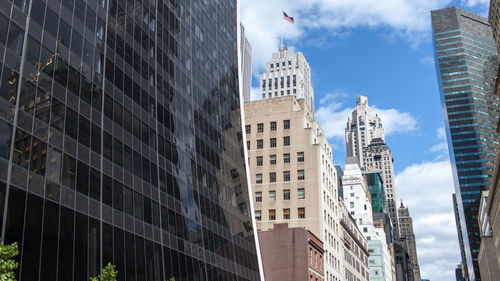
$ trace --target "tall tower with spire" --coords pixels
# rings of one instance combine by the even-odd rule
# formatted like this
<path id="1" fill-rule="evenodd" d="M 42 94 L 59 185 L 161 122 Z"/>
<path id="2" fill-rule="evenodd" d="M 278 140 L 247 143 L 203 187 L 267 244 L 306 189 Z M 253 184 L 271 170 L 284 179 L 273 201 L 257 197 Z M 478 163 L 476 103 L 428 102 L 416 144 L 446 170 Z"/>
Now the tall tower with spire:
<path id="1" fill-rule="evenodd" d="M 412 219 L 409 213 L 408 207 L 404 205 L 401 199 L 401 204 L 398 210 L 398 220 L 400 236 L 400 239 L 403 245 L 405 245 L 412 265 L 414 280 L 421 280 L 418 260 L 417 256 L 417 252 L 414 232 L 413 227 Z"/>
<path id="2" fill-rule="evenodd" d="M 314 94 L 311 79 L 310 67 L 305 57 L 301 52 L 295 53 L 284 46 L 281 46 L 278 51 L 272 55 L 272 59 L 266 64 L 266 70 L 260 76 L 260 98 L 265 99 L 293 95 L 298 99 L 304 99 L 307 106 L 313 114 L 314 112 Z"/>
<path id="3" fill-rule="evenodd" d="M 397 209 L 396 204 L 397 200 L 394 179 L 394 172 L 392 152 L 386 144 L 382 120 L 378 115 L 368 104 L 368 98 L 364 96 L 359 96 L 356 100 L 356 106 L 347 122 L 345 133 L 347 157 L 357 157 L 360 168 L 364 170 L 380 170 L 381 175 L 387 197 L 387 203 L 393 226 L 394 236 L 398 237 L 399 234 L 398 229 Z"/>

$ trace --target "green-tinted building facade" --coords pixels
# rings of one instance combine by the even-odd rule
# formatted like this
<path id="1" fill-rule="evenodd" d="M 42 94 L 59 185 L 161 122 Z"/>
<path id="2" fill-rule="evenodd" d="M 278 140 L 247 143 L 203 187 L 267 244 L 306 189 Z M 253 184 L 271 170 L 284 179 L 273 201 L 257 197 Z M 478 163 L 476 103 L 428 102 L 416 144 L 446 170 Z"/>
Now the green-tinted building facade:
<path id="1" fill-rule="evenodd" d="M 368 171 L 364 172 L 367 182 L 371 197 L 372 207 L 373 212 L 384 213 L 382 212 L 387 212 L 387 201 L 383 186 L 383 182 L 378 170 Z"/>

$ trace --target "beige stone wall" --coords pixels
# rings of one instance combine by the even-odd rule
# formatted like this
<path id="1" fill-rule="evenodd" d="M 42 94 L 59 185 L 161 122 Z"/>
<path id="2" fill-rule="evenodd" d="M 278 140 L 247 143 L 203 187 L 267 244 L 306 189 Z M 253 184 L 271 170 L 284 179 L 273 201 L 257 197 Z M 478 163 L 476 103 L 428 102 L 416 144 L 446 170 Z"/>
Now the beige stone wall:
<path id="1" fill-rule="evenodd" d="M 320 238 L 324 245 L 325 280 L 329 276 L 342 280 L 343 276 L 341 263 L 342 257 L 338 215 L 337 176 L 332 157 L 332 151 L 321 128 L 304 102 L 290 96 L 262 100 L 245 103 L 245 120 L 246 126 L 250 126 L 250 132 L 245 136 L 250 144 L 248 151 L 250 176 L 252 185 L 254 206 L 255 211 L 261 213 L 261 220 L 257 220 L 257 229 L 264 231 L 272 229 L 274 223 L 287 223 L 291 227 L 304 227 Z M 298 190 L 304 188 L 306 198 L 298 199 Z M 304 162 L 298 162 L 297 152 L 304 152 Z M 305 180 L 298 180 L 298 170 L 304 170 Z M 290 200 L 284 200 L 283 190 L 290 190 Z M 284 181 L 283 172 L 290 171 L 290 181 Z M 299 218 L 299 208 L 305 208 L 305 218 Z M 284 146 L 283 137 L 290 137 L 290 146 Z M 283 154 L 290 154 L 290 163 L 284 163 Z M 270 155 L 276 155 L 276 164 L 270 165 Z M 269 191 L 275 191 L 276 197 L 275 201 L 270 200 Z M 270 138 L 276 138 L 276 147 L 270 147 Z M 270 182 L 270 173 L 276 173 L 276 182 Z M 290 209 L 290 218 L 284 218 L 284 209 Z M 275 210 L 275 220 L 269 219 L 270 210 Z M 284 120 L 289 120 L 290 124 L 289 130 L 284 128 Z M 260 202 L 256 200 L 256 195 L 259 191 L 263 195 Z M 263 141 L 263 149 L 257 148 L 258 139 Z M 262 157 L 262 166 L 257 166 L 257 157 Z M 257 174 L 262 174 L 262 183 L 257 183 Z M 271 122 L 276 122 L 276 130 L 271 130 Z M 263 132 L 258 131 L 258 124 L 262 124 Z"/>

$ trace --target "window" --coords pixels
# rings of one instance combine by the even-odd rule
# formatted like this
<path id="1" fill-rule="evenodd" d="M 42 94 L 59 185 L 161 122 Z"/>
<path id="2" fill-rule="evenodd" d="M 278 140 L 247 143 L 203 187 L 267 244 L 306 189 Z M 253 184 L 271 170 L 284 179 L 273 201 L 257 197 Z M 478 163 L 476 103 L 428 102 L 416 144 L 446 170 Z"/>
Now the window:
<path id="1" fill-rule="evenodd" d="M 290 200 L 290 191 L 289 189 L 285 189 L 284 191 L 283 189 L 283 200 Z"/>
<path id="2" fill-rule="evenodd" d="M 269 200 L 271 201 L 275 201 L 276 199 L 276 193 L 273 189 L 272 191 L 269 191 Z"/>
<path id="3" fill-rule="evenodd" d="M 261 139 L 259 140 L 257 140 L 257 149 L 263 149 L 263 140 Z"/>
<path id="4" fill-rule="evenodd" d="M 262 192 L 255 192 L 255 201 L 258 202 L 262 202 Z"/>
<path id="5" fill-rule="evenodd" d="M 261 184 L 262 182 L 262 174 L 256 174 L 256 182 L 257 184 Z"/>
<path id="6" fill-rule="evenodd" d="M 287 182 L 288 181 L 290 181 L 290 171 L 284 171 L 283 174 L 283 180 Z"/>
<path id="7" fill-rule="evenodd" d="M 262 133 L 264 130 L 264 124 L 262 123 L 257 124 L 258 128 L 257 126 L 257 131 L 258 133 Z"/>
<path id="8" fill-rule="evenodd" d="M 290 129 L 290 120 L 284 120 L 283 123 L 284 129 Z"/>
<path id="9" fill-rule="evenodd" d="M 304 170 L 298 170 L 297 172 L 298 180 L 305 180 L 305 174 Z"/>
<path id="10" fill-rule="evenodd" d="M 354 208 L 354 202 L 350 202 L 350 208 Z"/>
<path id="11" fill-rule="evenodd" d="M 297 188 L 298 195 L 298 199 L 305 199 L 305 189 L 303 188 L 299 188 L 298 190 Z"/>
<path id="12" fill-rule="evenodd" d="M 245 128 L 246 134 L 250 134 L 251 132 L 251 125 L 246 125 Z"/>
<path id="13" fill-rule="evenodd" d="M 283 208 L 283 219 L 290 219 L 290 210 L 289 208 L 285 208 L 284 210 Z"/>
<path id="14" fill-rule="evenodd" d="M 255 217 L 256 221 L 261 221 L 262 217 L 261 218 L 262 214 L 261 210 L 256 210 L 255 213 Z"/>
<path id="15" fill-rule="evenodd" d="M 276 138 L 270 138 L 270 147 L 276 147 Z"/>
<path id="16" fill-rule="evenodd" d="M 250 150 L 250 141 L 247 141 L 247 150 Z"/>
<path id="17" fill-rule="evenodd" d="M 275 210 L 274 209 L 270 209 L 272 210 L 269 210 L 269 220 L 275 220 L 276 216 L 275 214 Z"/>
<path id="18" fill-rule="evenodd" d="M 276 131 L 277 127 L 277 122 L 271 122 L 270 125 L 270 130 L 272 131 Z"/>
<path id="19" fill-rule="evenodd" d="M 270 172 L 272 173 L 269 173 L 270 182 L 276 182 L 276 173 L 274 172 Z"/>
<path id="20" fill-rule="evenodd" d="M 286 163 L 290 163 L 290 154 L 286 153 L 287 154 L 283 154 L 283 162 Z"/>
<path id="21" fill-rule="evenodd" d="M 276 155 L 270 155 L 270 165 L 276 165 Z"/>
<path id="22" fill-rule="evenodd" d="M 304 152 L 297 152 L 297 161 L 300 162 L 304 162 Z"/>
<path id="23" fill-rule="evenodd" d="M 262 156 L 258 156 L 257 158 L 256 156 L 256 160 L 257 166 L 262 166 L 263 164 L 263 158 Z"/>
<path id="24" fill-rule="evenodd" d="M 356 195 L 354 193 L 350 193 L 350 197 L 354 197 Z"/>
<path id="25" fill-rule="evenodd" d="M 283 145 L 286 146 L 290 146 L 290 137 L 288 136 L 284 137 L 283 138 Z"/>
<path id="26" fill-rule="evenodd" d="M 275 64 L 270 64 L 270 69 L 272 70 L 274 65 Z"/>
<path id="27" fill-rule="evenodd" d="M 305 208 L 298 208 L 298 218 L 305 218 Z"/>

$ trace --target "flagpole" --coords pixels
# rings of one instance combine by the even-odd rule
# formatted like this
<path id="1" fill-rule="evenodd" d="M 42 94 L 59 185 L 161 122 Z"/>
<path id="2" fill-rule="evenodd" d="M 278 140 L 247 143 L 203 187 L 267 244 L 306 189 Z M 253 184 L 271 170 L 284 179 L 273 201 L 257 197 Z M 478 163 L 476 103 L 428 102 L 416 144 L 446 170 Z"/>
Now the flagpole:
<path id="1" fill-rule="evenodd" d="M 280 50 L 282 46 L 283 48 L 283 42 L 284 44 L 283 40 L 284 32 L 283 24 L 284 18 L 284 10 L 282 10 L 281 19 L 282 19 L 281 24 L 281 35 Z"/>

